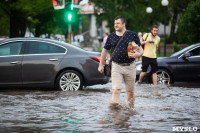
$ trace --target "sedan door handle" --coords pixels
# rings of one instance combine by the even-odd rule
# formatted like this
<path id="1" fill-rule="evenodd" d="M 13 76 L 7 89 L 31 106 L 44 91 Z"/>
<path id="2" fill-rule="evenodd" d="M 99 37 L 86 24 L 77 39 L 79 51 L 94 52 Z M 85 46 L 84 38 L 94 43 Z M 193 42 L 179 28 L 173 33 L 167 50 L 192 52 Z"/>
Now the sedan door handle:
<path id="1" fill-rule="evenodd" d="M 53 59 L 48 59 L 51 61 L 58 61 L 58 58 L 51 58 Z"/>
<path id="2" fill-rule="evenodd" d="M 19 62 L 17 61 L 13 61 L 15 62 L 10 62 L 10 64 L 17 64 Z"/>

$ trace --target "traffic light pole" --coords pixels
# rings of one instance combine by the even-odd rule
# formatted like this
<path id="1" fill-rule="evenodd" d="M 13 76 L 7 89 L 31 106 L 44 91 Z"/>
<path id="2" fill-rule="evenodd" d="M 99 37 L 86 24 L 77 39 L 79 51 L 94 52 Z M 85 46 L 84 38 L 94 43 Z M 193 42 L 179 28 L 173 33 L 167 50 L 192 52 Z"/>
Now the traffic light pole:
<path id="1" fill-rule="evenodd" d="M 69 42 L 71 45 L 71 23 L 68 23 L 68 32 Z"/>

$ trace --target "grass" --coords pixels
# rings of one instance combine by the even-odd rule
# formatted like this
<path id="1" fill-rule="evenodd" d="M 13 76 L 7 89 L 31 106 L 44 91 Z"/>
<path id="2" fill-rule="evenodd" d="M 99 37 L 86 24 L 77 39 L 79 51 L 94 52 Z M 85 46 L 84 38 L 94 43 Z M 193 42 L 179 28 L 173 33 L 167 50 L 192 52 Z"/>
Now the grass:
<path id="1" fill-rule="evenodd" d="M 168 57 L 172 55 L 174 53 L 166 53 L 166 56 L 164 56 L 164 53 L 159 53 L 161 54 L 157 53 L 157 57 Z"/>

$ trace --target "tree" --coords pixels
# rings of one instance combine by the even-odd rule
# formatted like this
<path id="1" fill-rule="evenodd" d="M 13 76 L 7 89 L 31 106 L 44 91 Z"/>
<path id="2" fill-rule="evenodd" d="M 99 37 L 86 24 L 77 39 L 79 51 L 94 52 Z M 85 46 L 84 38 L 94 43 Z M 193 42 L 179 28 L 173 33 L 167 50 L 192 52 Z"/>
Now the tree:
<path id="1" fill-rule="evenodd" d="M 166 17 L 165 25 L 167 25 L 171 22 L 170 38 L 170 42 L 174 42 L 172 41 L 175 40 L 174 36 L 176 28 L 177 25 L 180 17 L 186 8 L 188 4 L 196 0 L 181 0 L 183 1 L 177 0 L 169 0 L 169 4 L 166 8 L 161 5 L 161 0 L 132 0 L 129 1 L 125 0 L 107 1 L 109 0 L 92 0 L 92 2 L 94 2 L 98 8 L 102 8 L 105 12 L 106 13 L 103 13 L 98 21 L 107 20 L 109 24 L 108 23 L 108 27 L 113 31 L 114 30 L 113 26 L 113 22 L 114 18 L 115 17 L 119 15 L 124 15 L 127 19 L 128 23 L 128 27 L 129 29 L 137 32 L 142 31 L 144 31 L 149 32 L 148 27 L 153 25 L 154 24 L 164 24 L 164 17 Z M 153 10 L 154 11 L 150 14 L 146 14 L 146 9 L 149 5 Z M 163 15 L 164 9 L 167 8 L 167 14 Z M 149 24 L 149 20 L 150 18 L 150 22 Z"/>
<path id="2" fill-rule="evenodd" d="M 200 0 L 196 0 L 196 1 L 190 3 L 184 12 L 184 13 L 180 20 L 178 29 L 177 33 L 177 37 L 178 41 L 183 42 L 189 44 L 197 43 L 200 42 L 200 37 L 199 39 L 200 31 Z"/>
<path id="3" fill-rule="evenodd" d="M 195 1 L 193 0 L 180 0 L 182 1 L 178 0 L 169 0 L 169 6 L 170 10 L 169 10 L 172 17 L 171 20 L 170 36 L 170 42 L 173 42 L 174 38 L 174 36 L 176 28 L 178 21 L 179 16 L 182 15 L 182 14 L 190 2 Z"/>
<path id="4" fill-rule="evenodd" d="M 147 0 L 129 0 L 131 1 L 123 0 L 110 1 L 106 0 L 92 0 L 92 2 L 94 2 L 98 8 L 102 8 L 103 9 L 105 13 L 103 13 L 98 21 L 107 20 L 108 22 L 108 27 L 112 29 L 110 30 L 113 31 L 114 30 L 113 25 L 114 18 L 117 16 L 122 15 L 127 19 L 127 28 L 129 29 L 137 32 L 142 31 L 149 32 L 149 27 L 155 24 L 163 23 L 163 15 L 160 14 L 161 11 L 162 13 L 162 9 L 161 2 L 157 0 L 145 1 Z M 153 8 L 153 12 L 151 14 L 147 14 L 146 12 L 146 8 L 149 6 Z M 169 20 L 169 15 L 168 13 L 167 20 Z M 150 19 L 150 24 L 149 22 Z"/>
<path id="5" fill-rule="evenodd" d="M 9 24 L 8 26 L 9 19 L 5 14 L 3 11 L 3 10 L 0 9 L 0 36 L 3 35 L 8 36 L 9 34 Z"/>
<path id="6" fill-rule="evenodd" d="M 18 36 L 19 37 L 24 36 L 26 27 L 26 21 L 25 16 L 26 18 L 24 11 L 20 10 L 20 6 L 18 6 L 17 2 L 19 1 L 17 0 L 5 0 L 1 1 L 0 5 L 0 9 L 4 14 L 4 18 L 7 19 L 8 17 L 9 21 L 9 29 L 10 29 L 9 31 L 10 37 L 14 37 Z"/>
<path id="7" fill-rule="evenodd" d="M 24 37 L 25 35 L 26 30 L 28 27 L 30 32 L 31 31 L 34 35 L 38 37 L 43 34 L 60 33 L 61 33 L 64 26 L 63 16 L 57 15 L 57 13 L 62 13 L 62 11 L 55 11 L 53 8 L 52 1 L 42 0 L 36 0 L 32 1 L 28 0 L 1 0 L 0 7 L 0 11 L 2 11 L 0 14 L 0 19 L 5 21 L 1 21 L 0 24 L 2 23 L 6 25 L 3 27 L 9 28 L 9 32 L 5 32 L 8 30 L 4 29 L 4 34 L 9 34 L 10 37 Z M 63 21 L 62 25 L 58 25 L 58 21 Z"/>

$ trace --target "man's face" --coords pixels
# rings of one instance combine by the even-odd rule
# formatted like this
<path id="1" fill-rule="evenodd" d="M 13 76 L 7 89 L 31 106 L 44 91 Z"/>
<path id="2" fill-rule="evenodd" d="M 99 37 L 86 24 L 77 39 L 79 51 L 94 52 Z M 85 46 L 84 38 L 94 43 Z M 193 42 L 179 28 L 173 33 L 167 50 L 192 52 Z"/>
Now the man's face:
<path id="1" fill-rule="evenodd" d="M 158 33 L 158 29 L 157 28 L 153 28 L 151 31 L 154 36 L 156 36 Z"/>
<path id="2" fill-rule="evenodd" d="M 116 21 L 115 19 L 114 26 L 115 30 L 118 31 L 122 31 L 125 27 L 125 23 L 122 23 L 121 19 L 117 19 Z"/>

